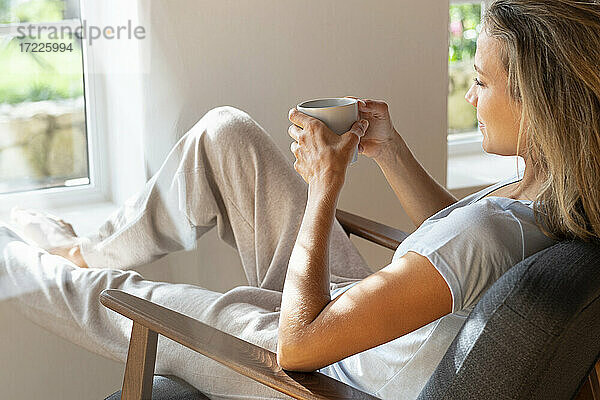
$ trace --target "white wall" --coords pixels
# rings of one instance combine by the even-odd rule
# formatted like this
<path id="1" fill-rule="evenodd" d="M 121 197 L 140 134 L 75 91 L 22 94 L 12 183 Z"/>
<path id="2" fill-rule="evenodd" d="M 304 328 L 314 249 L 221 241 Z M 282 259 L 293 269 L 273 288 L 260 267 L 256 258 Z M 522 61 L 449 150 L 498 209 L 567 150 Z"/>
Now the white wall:
<path id="1" fill-rule="evenodd" d="M 390 104 L 395 123 L 419 159 L 436 179 L 445 184 L 446 170 L 446 127 L 447 55 L 446 35 L 447 3 L 434 0 L 416 2 L 385 0 L 370 2 L 352 0 L 295 2 L 267 0 L 203 2 L 197 7 L 186 1 L 153 1 L 150 19 L 154 40 L 144 42 L 143 52 L 152 55 L 151 78 L 144 81 L 146 151 L 150 156 L 148 171 L 155 171 L 175 140 L 188 129 L 211 107 L 228 104 L 244 109 L 269 132 L 292 163 L 294 157 L 289 150 L 287 111 L 301 100 L 316 97 L 353 95 L 384 99 Z M 340 207 L 409 230 L 414 229 L 375 163 L 364 158 L 351 168 L 340 201 Z M 366 255 L 375 268 L 386 265 L 389 254 L 379 257 L 372 253 Z"/>
<path id="2" fill-rule="evenodd" d="M 113 196 L 119 202 L 143 185 L 143 176 L 157 170 L 171 145 L 208 110 L 218 105 L 231 105 L 246 110 L 268 131 L 292 163 L 287 115 L 289 109 L 302 100 L 317 97 L 351 95 L 383 99 L 390 104 L 395 124 L 419 160 L 439 182 L 444 183 L 446 175 L 447 1 L 349 0 L 221 0 L 217 1 L 161 0 L 137 0 L 143 12 L 141 23 L 149 29 L 150 36 L 141 43 L 141 55 L 148 58 L 147 74 L 135 75 L 112 74 L 100 77 L 106 88 L 100 99 L 108 111 L 105 127 L 109 140 Z M 0 334 L 0 356 L 14 365 L 10 373 L 0 373 L 1 397 L 19 399 L 46 397 L 60 399 L 101 398 L 119 386 L 122 373 L 121 365 L 90 354 L 49 335 L 4 307 L 0 307 L 0 319 L 11 322 Z M 174 254 L 138 270 L 148 279 L 193 283 L 221 292 L 245 281 L 236 252 L 217 240 L 213 231 L 201 240 L 197 252 Z M 410 231 L 414 229 L 375 163 L 361 156 L 357 165 L 351 167 L 339 204 L 340 208 Z M 374 271 L 386 265 L 393 253 L 353 238 Z M 105 50 L 102 63 L 125 66 L 132 61 L 125 55 Z M 148 158 L 143 172 L 142 146 Z"/>

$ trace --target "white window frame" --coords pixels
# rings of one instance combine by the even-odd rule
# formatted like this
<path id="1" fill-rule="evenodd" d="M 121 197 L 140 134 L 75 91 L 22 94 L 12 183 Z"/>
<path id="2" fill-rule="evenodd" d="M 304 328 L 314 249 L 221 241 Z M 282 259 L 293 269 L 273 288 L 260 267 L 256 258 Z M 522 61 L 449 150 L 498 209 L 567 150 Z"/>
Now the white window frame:
<path id="1" fill-rule="evenodd" d="M 85 204 L 106 202 L 110 200 L 110 188 L 108 168 L 107 163 L 102 161 L 108 159 L 106 138 L 101 125 L 103 120 L 99 117 L 103 115 L 98 98 L 99 91 L 102 87 L 95 69 L 95 60 L 93 46 L 87 46 L 86 41 L 82 40 L 82 52 L 85 108 L 88 154 L 88 171 L 90 183 L 86 185 L 67 187 L 56 187 L 4 194 L 0 194 L 0 210 L 6 213 L 14 206 L 54 209 Z M 69 26 L 73 29 L 81 26 L 81 22 L 85 15 L 84 2 L 80 1 L 80 18 L 50 23 L 35 23 L 9 24 L 0 26 L 0 34 L 16 34 L 19 26 L 39 25 L 48 26 Z"/>

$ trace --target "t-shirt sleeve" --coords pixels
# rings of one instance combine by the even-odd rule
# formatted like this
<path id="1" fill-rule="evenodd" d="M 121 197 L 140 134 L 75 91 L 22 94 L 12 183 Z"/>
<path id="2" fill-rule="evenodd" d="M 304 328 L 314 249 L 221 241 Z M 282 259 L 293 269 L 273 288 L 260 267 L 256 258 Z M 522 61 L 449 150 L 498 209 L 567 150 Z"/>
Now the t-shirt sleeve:
<path id="1" fill-rule="evenodd" d="M 526 257 L 529 253 L 547 245 L 539 236 L 541 232 L 533 222 L 517 218 L 513 210 L 506 210 L 490 201 L 483 200 L 473 204 L 457 208 L 445 216 L 426 220 L 420 227 L 401 243 L 394 255 L 394 261 L 411 250 L 429 259 L 448 284 L 453 297 L 453 312 L 475 305 L 485 291 L 490 286 L 508 269 Z M 525 238 L 529 235 L 538 235 L 533 242 L 539 242 L 534 246 L 525 246 Z"/>

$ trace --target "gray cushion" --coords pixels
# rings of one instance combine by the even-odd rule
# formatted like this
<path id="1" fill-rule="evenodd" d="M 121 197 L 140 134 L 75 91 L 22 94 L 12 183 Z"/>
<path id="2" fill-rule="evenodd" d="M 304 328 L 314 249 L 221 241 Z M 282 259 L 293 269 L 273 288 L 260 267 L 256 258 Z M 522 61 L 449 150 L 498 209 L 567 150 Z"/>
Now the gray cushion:
<path id="1" fill-rule="evenodd" d="M 577 391 L 599 356 L 600 348 L 600 244 L 596 242 L 563 241 L 532 256 L 510 269 L 491 287 L 477 304 L 420 395 L 419 400 L 432 399 L 570 399 Z"/>
<path id="2" fill-rule="evenodd" d="M 195 388 L 184 381 L 174 376 L 168 376 L 154 375 L 152 399 L 155 400 L 204 400 L 208 398 Z M 105 400 L 121 400 L 121 391 L 118 391 L 107 397 Z"/>

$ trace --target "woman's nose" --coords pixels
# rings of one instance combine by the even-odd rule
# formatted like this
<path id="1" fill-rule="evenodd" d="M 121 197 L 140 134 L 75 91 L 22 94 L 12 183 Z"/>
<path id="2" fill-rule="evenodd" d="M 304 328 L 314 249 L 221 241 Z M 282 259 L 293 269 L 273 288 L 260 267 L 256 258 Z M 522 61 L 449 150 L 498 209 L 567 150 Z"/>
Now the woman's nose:
<path id="1" fill-rule="evenodd" d="M 477 107 L 477 98 L 478 100 L 477 92 L 475 85 L 476 86 L 477 85 L 473 84 L 468 91 L 465 96 L 466 101 L 475 107 Z"/>

